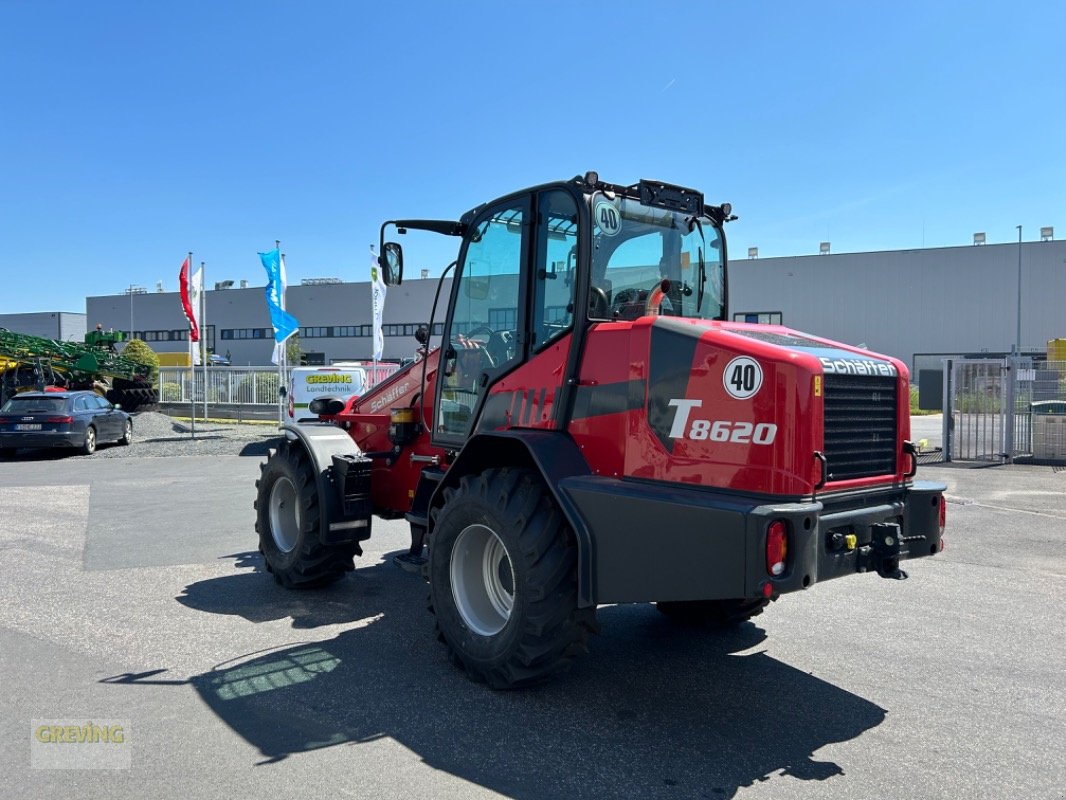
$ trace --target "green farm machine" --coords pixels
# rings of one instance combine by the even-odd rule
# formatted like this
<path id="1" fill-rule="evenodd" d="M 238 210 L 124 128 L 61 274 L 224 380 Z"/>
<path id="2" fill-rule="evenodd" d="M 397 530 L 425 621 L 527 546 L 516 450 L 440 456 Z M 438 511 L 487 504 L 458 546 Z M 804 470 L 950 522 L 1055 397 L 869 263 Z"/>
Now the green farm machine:
<path id="1" fill-rule="evenodd" d="M 123 332 L 97 330 L 87 333 L 83 342 L 61 341 L 12 332 L 0 327 L 0 402 L 19 392 L 56 388 L 93 390 L 128 411 L 158 403 L 158 394 L 151 381 L 150 367 L 123 357 L 116 350 L 115 345 L 125 340 Z"/>

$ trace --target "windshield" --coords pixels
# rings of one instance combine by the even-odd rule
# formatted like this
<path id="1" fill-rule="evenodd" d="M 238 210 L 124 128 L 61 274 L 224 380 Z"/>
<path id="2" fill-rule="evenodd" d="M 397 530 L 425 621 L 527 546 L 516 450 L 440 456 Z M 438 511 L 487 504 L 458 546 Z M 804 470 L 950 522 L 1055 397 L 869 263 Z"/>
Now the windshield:
<path id="1" fill-rule="evenodd" d="M 612 198 L 600 192 L 591 199 L 594 225 L 592 287 L 589 302 L 589 316 L 594 319 L 631 320 L 649 314 L 715 319 L 724 319 L 724 279 L 721 232 L 708 217 L 691 217 L 679 212 L 643 205 L 636 199 Z"/>

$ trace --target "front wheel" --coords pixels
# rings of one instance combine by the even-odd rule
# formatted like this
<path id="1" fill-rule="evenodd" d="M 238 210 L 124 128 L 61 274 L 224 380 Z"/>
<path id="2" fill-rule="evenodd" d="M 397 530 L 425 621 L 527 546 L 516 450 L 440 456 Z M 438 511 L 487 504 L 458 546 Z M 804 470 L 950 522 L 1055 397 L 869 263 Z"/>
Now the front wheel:
<path id="1" fill-rule="evenodd" d="M 127 446 L 131 444 L 132 438 L 132 422 L 130 419 L 126 419 L 124 423 L 123 434 L 119 441 L 119 445 Z"/>
<path id="2" fill-rule="evenodd" d="M 586 651 L 587 636 L 595 627 L 594 609 L 577 608 L 577 552 L 572 533 L 538 475 L 526 469 L 503 468 L 463 477 L 458 487 L 444 490 L 445 503 L 436 516 L 430 541 L 430 601 L 439 634 L 454 660 L 472 678 L 503 690 L 537 683 L 568 667 L 576 656 Z"/>
<path id="3" fill-rule="evenodd" d="M 287 588 L 315 588 L 334 582 L 353 569 L 353 556 L 358 550 L 358 544 L 326 545 L 319 542 L 321 508 L 314 468 L 308 454 L 302 446 L 282 440 L 277 450 L 272 450 L 266 463 L 261 465 L 261 478 L 256 481 L 257 497 L 254 506 L 257 512 L 255 528 L 259 536 L 259 548 L 264 557 L 267 570 L 273 574 L 276 582 Z"/>

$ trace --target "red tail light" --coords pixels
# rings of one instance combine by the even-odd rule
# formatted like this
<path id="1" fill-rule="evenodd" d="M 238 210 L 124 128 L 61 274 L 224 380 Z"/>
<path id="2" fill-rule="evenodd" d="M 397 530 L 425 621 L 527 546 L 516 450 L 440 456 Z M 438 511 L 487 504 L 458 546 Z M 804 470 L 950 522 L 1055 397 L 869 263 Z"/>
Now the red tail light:
<path id="1" fill-rule="evenodd" d="M 47 417 L 45 421 L 48 423 L 65 424 L 69 424 L 73 422 L 72 416 L 50 416 L 52 417 Z"/>
<path id="2" fill-rule="evenodd" d="M 776 577 L 781 576 L 785 571 L 787 559 L 787 526 L 783 520 L 775 520 L 768 526 L 766 541 L 766 568 L 769 575 Z"/>
<path id="3" fill-rule="evenodd" d="M 946 525 L 946 501 L 944 497 L 940 495 L 939 500 L 939 526 L 941 535 L 943 535 Z"/>

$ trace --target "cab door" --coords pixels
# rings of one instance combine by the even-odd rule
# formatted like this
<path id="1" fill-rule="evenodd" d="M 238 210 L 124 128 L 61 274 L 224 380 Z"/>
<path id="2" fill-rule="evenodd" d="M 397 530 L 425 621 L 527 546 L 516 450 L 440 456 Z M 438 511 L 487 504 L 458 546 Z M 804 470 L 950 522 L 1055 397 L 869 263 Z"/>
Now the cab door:
<path id="1" fill-rule="evenodd" d="M 441 367 L 438 371 L 432 440 L 435 445 L 450 449 L 459 449 L 469 436 L 490 387 L 501 377 L 523 360 L 527 346 L 525 302 L 530 244 L 530 202 L 527 195 L 496 203 L 479 214 L 468 228 L 452 288 L 448 314 L 444 326 Z"/>

